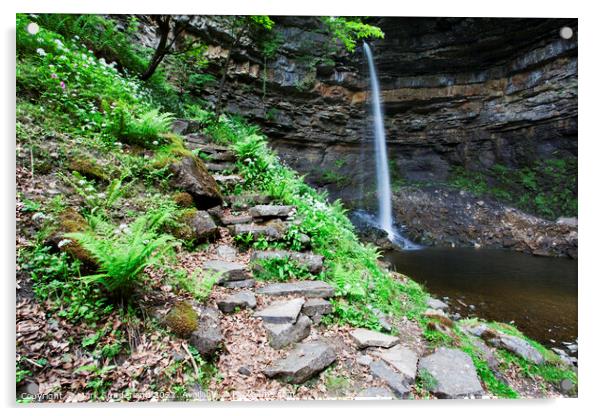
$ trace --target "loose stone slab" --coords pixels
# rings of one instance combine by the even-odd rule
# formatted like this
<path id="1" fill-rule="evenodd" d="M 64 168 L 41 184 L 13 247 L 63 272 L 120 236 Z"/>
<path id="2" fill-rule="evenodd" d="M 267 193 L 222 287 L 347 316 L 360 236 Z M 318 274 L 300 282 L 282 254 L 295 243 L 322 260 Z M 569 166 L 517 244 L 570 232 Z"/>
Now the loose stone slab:
<path id="1" fill-rule="evenodd" d="M 403 398 L 409 397 L 410 389 L 403 377 L 392 369 L 382 360 L 376 360 L 369 365 L 373 376 L 382 379 L 398 398 Z"/>
<path id="2" fill-rule="evenodd" d="M 399 372 L 405 381 L 410 384 L 414 382 L 416 377 L 418 358 L 416 353 L 408 348 L 397 345 L 387 350 L 379 351 L 377 354 L 380 358 L 386 362 Z"/>
<path id="3" fill-rule="evenodd" d="M 435 385 L 428 389 L 438 397 L 445 398 L 457 398 L 472 395 L 483 395 L 483 390 L 479 380 L 473 363 L 470 357 L 461 350 L 445 348 L 440 348 L 434 353 L 428 356 L 421 358 L 419 362 L 419 370 L 427 371 L 435 380 Z"/>
<path id="4" fill-rule="evenodd" d="M 283 348 L 291 344 L 301 341 L 309 336 L 311 329 L 311 320 L 306 316 L 301 313 L 294 324 L 289 323 L 285 324 L 276 324 L 264 323 L 264 326 L 268 335 L 269 343 L 272 348 L 279 349 Z"/>
<path id="5" fill-rule="evenodd" d="M 398 338 L 388 335 L 384 334 L 374 331 L 362 328 L 358 328 L 350 333 L 351 336 L 358 346 L 361 349 L 369 347 L 380 347 L 389 348 L 399 343 Z"/>
<path id="6" fill-rule="evenodd" d="M 256 264 L 252 265 L 254 269 L 260 269 L 262 265 L 255 263 L 259 260 L 282 259 L 290 259 L 298 264 L 307 268 L 310 273 L 317 274 L 322 271 L 324 258 L 323 256 L 310 253 L 304 253 L 281 250 L 270 250 L 268 251 L 254 251 L 251 256 L 250 260 Z"/>
<path id="7" fill-rule="evenodd" d="M 262 318 L 265 323 L 278 324 L 295 323 L 303 305 L 305 299 L 297 298 L 292 300 L 277 302 L 273 303 L 261 310 L 256 312 L 254 316 Z"/>
<path id="8" fill-rule="evenodd" d="M 294 211 L 295 207 L 288 205 L 257 205 L 249 209 L 249 214 L 255 218 L 269 218 L 282 217 L 284 218 L 290 216 Z"/>
<path id="9" fill-rule="evenodd" d="M 245 265 L 238 263 L 219 260 L 209 260 L 203 265 L 203 269 L 211 272 L 220 274 L 219 282 L 242 280 L 246 280 L 250 277 L 246 269 Z"/>
<path id="10" fill-rule="evenodd" d="M 333 287 L 322 281 L 314 281 L 306 280 L 308 281 L 303 281 L 284 283 L 277 283 L 268 285 L 263 287 L 256 292 L 266 295 L 277 296 L 298 295 L 310 298 L 328 298 L 334 296 L 335 292 Z"/>
<path id="11" fill-rule="evenodd" d="M 263 372 L 267 377 L 274 378 L 278 378 L 285 382 L 299 384 L 304 382 L 330 365 L 336 360 L 336 354 L 333 348 L 321 341 L 315 341 L 303 344 L 299 344 L 290 352 L 286 358 L 277 361 L 274 365 L 263 370 Z"/>
<path id="12" fill-rule="evenodd" d="M 208 171 L 213 172 L 217 172 L 232 171 L 235 169 L 235 165 L 232 163 L 225 162 L 221 163 L 206 163 L 206 167 Z"/>
<path id="13" fill-rule="evenodd" d="M 249 308 L 253 309 L 256 305 L 256 297 L 252 292 L 248 291 L 243 291 L 234 294 L 224 299 L 217 302 L 218 306 L 221 311 L 225 313 L 229 313 L 233 312 L 238 308 L 240 309 L 245 308 Z"/>
<path id="14" fill-rule="evenodd" d="M 389 389 L 382 387 L 370 387 L 361 391 L 355 398 L 357 400 L 391 400 L 395 399 L 394 395 Z"/>
<path id="15" fill-rule="evenodd" d="M 253 279 L 247 279 L 243 280 L 233 281 L 229 281 L 218 283 L 222 286 L 228 288 L 252 288 L 256 286 L 256 281 Z"/>
<path id="16" fill-rule="evenodd" d="M 541 353 L 525 340 L 516 336 L 498 333 L 494 331 L 488 330 L 483 333 L 482 335 L 486 342 L 495 347 L 505 349 L 521 357 L 538 365 L 543 364 L 545 360 Z M 488 337 L 489 332 L 495 333 L 495 336 Z"/>
<path id="17" fill-rule="evenodd" d="M 223 340 L 223 338 L 219 321 L 219 312 L 214 308 L 201 306 L 200 309 L 197 329 L 192 334 L 189 339 L 190 344 L 196 348 L 202 356 L 206 356 L 210 355 L 220 348 Z"/>
<path id="18" fill-rule="evenodd" d="M 449 308 L 448 304 L 440 300 L 435 298 L 429 297 L 427 300 L 427 305 L 430 309 L 441 310 L 445 310 Z"/>
<path id="19" fill-rule="evenodd" d="M 318 315 L 323 316 L 332 313 L 333 309 L 332 304 L 327 300 L 320 298 L 311 298 L 306 301 L 303 306 L 302 311 L 305 314 L 310 317 Z"/>

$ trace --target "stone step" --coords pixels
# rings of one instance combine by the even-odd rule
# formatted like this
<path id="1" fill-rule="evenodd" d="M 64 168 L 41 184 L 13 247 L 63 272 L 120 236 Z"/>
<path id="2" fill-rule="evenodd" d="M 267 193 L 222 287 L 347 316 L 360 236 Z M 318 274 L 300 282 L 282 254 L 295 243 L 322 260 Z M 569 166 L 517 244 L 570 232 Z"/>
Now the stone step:
<path id="1" fill-rule="evenodd" d="M 288 383 L 297 384 L 303 383 L 333 363 L 336 359 L 336 354 L 333 348 L 324 342 L 320 341 L 315 341 L 298 345 L 283 359 L 278 360 L 271 366 L 262 371 L 267 377 L 276 378 Z"/>
<path id="2" fill-rule="evenodd" d="M 378 347 L 389 348 L 399 343 L 399 339 L 395 337 L 378 332 L 362 328 L 354 329 L 350 334 L 352 338 L 360 349 L 371 347 Z"/>
<path id="3" fill-rule="evenodd" d="M 435 353 L 421 358 L 418 365 L 419 371 L 425 371 L 433 377 L 435 383 L 427 383 L 429 391 L 439 398 L 459 398 L 473 396 L 479 396 L 483 394 L 483 390 L 471 358 L 465 352 L 455 349 L 443 348 L 439 348 Z"/>
<path id="4" fill-rule="evenodd" d="M 229 151 L 221 151 L 223 152 L 214 153 L 209 156 L 210 160 L 216 162 L 235 162 L 236 160 L 236 156 L 233 152 Z"/>
<path id="5" fill-rule="evenodd" d="M 220 163 L 209 162 L 205 163 L 205 165 L 210 172 L 221 172 L 228 171 L 232 172 L 236 169 L 236 165 L 232 163 L 224 162 Z"/>
<path id="6" fill-rule="evenodd" d="M 253 279 L 244 279 L 246 280 L 228 281 L 217 283 L 226 288 L 239 289 L 243 289 L 254 288 L 256 285 L 256 281 Z"/>
<path id="7" fill-rule="evenodd" d="M 309 280 L 305 281 L 301 281 L 285 283 L 278 283 L 270 284 L 258 289 L 257 293 L 273 296 L 280 296 L 297 295 L 312 298 L 329 298 L 334 296 L 335 292 L 333 287 L 327 283 L 322 281 L 312 281 Z"/>
<path id="8" fill-rule="evenodd" d="M 390 400 L 395 399 L 393 394 L 388 388 L 380 387 L 369 387 L 359 392 L 357 396 L 355 396 L 354 400 Z"/>
<path id="9" fill-rule="evenodd" d="M 227 175 L 216 174 L 212 175 L 215 181 L 220 185 L 228 187 L 229 186 L 233 186 L 244 182 L 244 179 L 239 175 L 232 174 L 228 175 Z"/>
<path id="10" fill-rule="evenodd" d="M 255 218 L 260 218 L 264 219 L 269 218 L 286 218 L 292 215 L 295 210 L 295 206 L 285 205 L 257 205 L 249 209 L 249 214 Z"/>
<path id="11" fill-rule="evenodd" d="M 252 217 L 248 215 L 237 215 L 225 214 L 220 216 L 220 221 L 225 225 L 247 224 L 253 221 Z"/>
<path id="12" fill-rule="evenodd" d="M 251 206 L 257 205 L 261 205 L 269 203 L 271 199 L 269 195 L 261 194 L 248 194 L 233 195 L 229 195 L 225 197 L 226 200 L 229 204 L 238 208 L 247 208 Z"/>
<path id="13" fill-rule="evenodd" d="M 219 274 L 218 284 L 229 281 L 240 281 L 249 279 L 250 277 L 245 265 L 239 263 L 220 260 L 209 260 L 203 265 L 203 269 L 207 271 Z"/>
<path id="14" fill-rule="evenodd" d="M 208 144 L 206 139 L 200 136 L 187 136 L 186 139 L 188 142 L 189 138 L 192 143 L 196 143 L 197 146 L 195 150 L 198 150 L 204 153 L 209 154 L 229 153 L 233 154 L 230 149 L 226 146 L 209 143 Z"/>
<path id="15" fill-rule="evenodd" d="M 256 307 L 256 300 L 255 296 L 252 292 L 248 291 L 242 291 L 229 296 L 217 302 L 218 308 L 224 313 L 230 313 L 234 312 L 237 308 L 240 309 L 248 308 L 253 309 Z"/>
<path id="16" fill-rule="evenodd" d="M 287 224 L 279 219 L 275 219 L 262 224 L 257 224 L 253 223 L 247 224 L 236 224 L 228 228 L 233 236 L 252 234 L 251 235 L 255 238 L 262 236 L 266 238 L 269 241 L 275 241 L 283 238 L 287 230 Z"/>
<path id="17" fill-rule="evenodd" d="M 254 316 L 262 319 L 264 323 L 275 324 L 293 324 L 296 322 L 302 307 L 305 301 L 301 298 L 298 298 L 286 301 L 275 302 L 259 311 L 255 312 Z"/>
<path id="18" fill-rule="evenodd" d="M 311 329 L 311 319 L 300 313 L 295 323 L 276 324 L 272 324 L 264 322 L 264 327 L 267 333 L 270 346 L 275 349 L 280 349 L 297 342 L 301 341 L 309 336 Z"/>
<path id="19" fill-rule="evenodd" d="M 252 267 L 255 271 L 261 269 L 261 265 L 256 262 L 261 260 L 282 259 L 290 259 L 302 266 L 307 267 L 308 271 L 313 274 L 317 274 L 321 272 L 323 268 L 323 261 L 325 257 L 311 253 L 304 253 L 281 250 L 270 250 L 268 251 L 253 251 L 251 255 L 250 261 L 254 263 Z"/>
<path id="20" fill-rule="evenodd" d="M 310 317 L 314 322 L 318 323 L 322 316 L 330 314 L 334 311 L 331 303 L 327 300 L 320 298 L 309 298 L 304 304 L 301 312 Z"/>
<path id="21" fill-rule="evenodd" d="M 183 135 L 198 131 L 200 128 L 200 122 L 195 120 L 177 119 L 172 122 L 171 129 L 172 132 L 179 135 Z"/>

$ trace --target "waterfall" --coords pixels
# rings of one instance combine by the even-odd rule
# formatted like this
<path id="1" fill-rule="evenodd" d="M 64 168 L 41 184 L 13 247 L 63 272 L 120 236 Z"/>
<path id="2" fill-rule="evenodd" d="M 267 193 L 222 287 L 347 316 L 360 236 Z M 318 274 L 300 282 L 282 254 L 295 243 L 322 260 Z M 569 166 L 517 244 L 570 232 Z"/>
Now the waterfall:
<path id="1" fill-rule="evenodd" d="M 368 44 L 364 42 L 363 47 L 369 66 L 371 93 L 371 103 L 373 118 L 373 130 L 375 154 L 378 200 L 379 204 L 378 219 L 378 227 L 387 232 L 389 240 L 400 247 L 406 249 L 418 249 L 420 246 L 412 242 L 397 231 L 393 224 L 391 191 L 389 170 L 384 123 L 380 99 L 380 88 L 371 50 Z M 402 230 L 403 226 L 399 228 Z"/>
<path id="2" fill-rule="evenodd" d="M 390 240 L 395 239 L 392 216 L 391 195 L 390 181 L 384 124 L 380 99 L 380 88 L 371 50 L 368 44 L 364 42 L 363 46 L 364 52 L 367 58 L 369 67 L 371 92 L 371 103 L 373 118 L 373 128 L 376 164 L 377 187 L 379 203 L 378 220 L 380 228 L 387 232 Z"/>

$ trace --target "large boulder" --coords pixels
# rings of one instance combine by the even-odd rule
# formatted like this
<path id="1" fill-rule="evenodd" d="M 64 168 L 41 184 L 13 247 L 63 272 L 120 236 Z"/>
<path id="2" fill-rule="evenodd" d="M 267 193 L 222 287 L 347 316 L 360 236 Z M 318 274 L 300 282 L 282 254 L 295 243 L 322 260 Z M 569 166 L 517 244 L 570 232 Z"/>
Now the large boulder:
<path id="1" fill-rule="evenodd" d="M 333 348 L 325 343 L 320 341 L 315 341 L 304 344 L 299 344 L 290 352 L 286 358 L 278 360 L 271 366 L 263 370 L 264 374 L 268 377 L 273 378 L 278 378 L 285 382 L 295 384 L 299 384 L 304 382 L 330 365 L 336 360 L 336 354 Z"/>
<path id="2" fill-rule="evenodd" d="M 423 378 L 427 372 L 432 378 L 427 384 L 428 389 L 436 396 L 442 398 L 459 398 L 474 395 L 483 395 L 483 390 L 471 358 L 465 352 L 456 349 L 440 348 L 434 353 L 420 359 L 419 370 Z"/>
<path id="3" fill-rule="evenodd" d="M 218 234 L 218 228 L 212 218 L 207 211 L 197 211 L 194 216 L 190 219 L 190 225 L 194 232 L 197 239 L 202 241 L 214 239 Z"/>
<path id="4" fill-rule="evenodd" d="M 185 191 L 193 196 L 195 204 L 198 208 L 206 209 L 223 204 L 223 199 L 217 183 L 213 177 L 206 168 L 202 160 L 195 156 L 187 156 L 172 164 L 168 167 L 173 175 L 171 181 L 172 185 Z"/>

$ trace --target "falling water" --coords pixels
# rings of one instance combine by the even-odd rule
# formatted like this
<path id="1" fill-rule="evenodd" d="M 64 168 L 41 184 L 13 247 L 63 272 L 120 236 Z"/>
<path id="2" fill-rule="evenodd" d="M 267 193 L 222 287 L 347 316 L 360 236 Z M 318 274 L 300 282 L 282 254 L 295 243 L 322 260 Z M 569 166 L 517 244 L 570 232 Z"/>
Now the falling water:
<path id="1" fill-rule="evenodd" d="M 386 140 L 381 106 L 380 101 L 380 90 L 379 83 L 370 47 L 365 42 L 363 46 L 368 62 L 370 75 L 371 95 L 371 99 L 373 118 L 373 129 L 376 160 L 377 185 L 379 202 L 378 220 L 380 228 L 388 233 L 389 239 L 393 240 L 395 236 L 392 217 L 391 194 L 389 170 L 387 158 Z"/>

